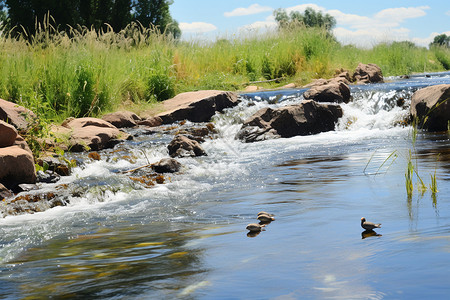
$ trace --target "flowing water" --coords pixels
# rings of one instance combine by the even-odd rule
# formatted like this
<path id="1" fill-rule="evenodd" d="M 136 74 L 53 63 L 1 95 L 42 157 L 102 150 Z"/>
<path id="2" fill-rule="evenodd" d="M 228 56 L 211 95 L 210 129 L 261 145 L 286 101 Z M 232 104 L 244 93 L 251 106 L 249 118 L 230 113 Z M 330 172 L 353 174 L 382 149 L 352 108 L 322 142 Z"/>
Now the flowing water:
<path id="1" fill-rule="evenodd" d="M 41 184 L 41 191 L 54 191 L 63 186 L 71 192 L 66 195 L 69 205 L 30 215 L 10 216 L 0 219 L 0 299 L 74 298 L 79 299 L 373 299 L 435 299 L 447 297 L 450 292 L 450 150 L 449 135 L 419 132 L 416 144 L 412 144 L 410 127 L 402 126 L 413 90 L 425 86 L 450 82 L 450 73 L 442 73 L 402 80 L 391 78 L 391 83 L 352 87 L 353 102 L 342 105 L 345 114 L 333 132 L 246 144 L 233 139 L 243 120 L 264 106 L 276 107 L 300 102 L 302 89 L 242 95 L 242 103 L 213 118 L 219 137 L 204 142 L 206 157 L 179 159 L 184 166 L 181 173 L 172 175 L 163 184 L 147 187 L 118 172 L 135 168 L 168 156 L 166 147 L 174 135 L 167 130 L 145 135 L 134 128 L 135 140 L 101 152 L 101 161 L 87 160 L 71 174 L 54 184 Z M 419 174 L 427 185 L 431 183 L 430 175 L 436 174 L 439 193 L 413 191 L 411 198 L 406 195 L 405 173 L 410 149 Z M 263 210 L 275 214 L 276 220 L 266 226 L 265 230 L 254 236 L 247 235 L 246 224 L 256 222 L 257 213 Z M 375 236 L 365 235 L 360 225 L 360 217 L 383 224 Z M 181 127 L 193 126 L 189 122 Z"/>

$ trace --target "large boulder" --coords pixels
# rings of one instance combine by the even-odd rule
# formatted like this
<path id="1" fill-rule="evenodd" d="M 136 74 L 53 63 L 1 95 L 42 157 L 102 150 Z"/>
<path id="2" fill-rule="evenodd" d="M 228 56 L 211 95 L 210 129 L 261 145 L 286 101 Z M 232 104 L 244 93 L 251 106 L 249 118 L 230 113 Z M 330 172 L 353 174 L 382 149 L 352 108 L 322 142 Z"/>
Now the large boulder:
<path id="1" fill-rule="evenodd" d="M 180 94 L 171 99 L 164 101 L 163 106 L 164 111 L 156 116 L 161 118 L 164 124 L 169 124 L 176 121 L 187 120 L 194 122 L 208 122 L 215 113 L 223 111 L 225 108 L 232 107 L 238 104 L 238 99 L 237 94 L 231 92 L 212 90 L 207 90 L 203 91 L 189 92 Z"/>
<path id="2" fill-rule="evenodd" d="M 5 122 L 0 120 L 0 148 L 4 147 L 8 147 L 13 145 L 18 135 L 18 133 L 14 126 L 11 125 Z"/>
<path id="3" fill-rule="evenodd" d="M 28 151 L 17 145 L 14 145 L 9 147 L 0 148 L 0 182 L 6 186 L 10 188 L 14 188 L 23 183 L 36 183 L 36 175 L 34 162 L 33 155 Z"/>
<path id="4" fill-rule="evenodd" d="M 359 63 L 353 75 L 353 79 L 357 84 L 376 83 L 380 83 L 384 82 L 382 72 L 380 67 L 379 67 L 375 64 L 367 64 Z"/>
<path id="5" fill-rule="evenodd" d="M 343 81 L 339 77 L 338 79 L 334 78 L 334 79 L 323 82 L 319 81 L 303 94 L 304 98 L 307 100 L 313 100 L 319 102 L 327 102 L 348 103 L 351 97 L 350 90 L 349 86 Z M 346 78 L 341 78 L 344 80 Z"/>
<path id="6" fill-rule="evenodd" d="M 414 93 L 411 100 L 410 113 L 413 118 L 418 118 L 419 126 L 430 131 L 447 131 L 449 126 L 450 118 L 450 84 L 440 84 L 442 85 L 430 86 L 419 90 Z"/>
<path id="7" fill-rule="evenodd" d="M 320 104 L 311 100 L 306 100 L 297 105 L 292 105 L 274 109 L 269 107 L 261 109 L 248 119 L 244 123 L 241 129 L 238 133 L 236 137 L 245 142 L 253 142 L 276 138 L 286 138 L 301 135 L 310 135 L 322 132 L 334 130 L 338 118 L 342 117 L 343 112 L 340 106 L 335 104 Z"/>
<path id="8" fill-rule="evenodd" d="M 137 122 L 142 120 L 141 119 L 141 118 L 134 113 L 129 111 L 120 111 L 116 112 L 107 114 L 102 117 L 102 120 L 106 121 L 110 123 L 118 128 L 132 127 L 137 126 Z"/>
<path id="9" fill-rule="evenodd" d="M 72 118 L 62 123 L 62 126 L 70 130 L 64 134 L 69 134 L 70 151 L 77 152 L 85 151 L 89 150 L 96 151 L 103 149 L 112 147 L 122 140 L 126 139 L 130 136 L 121 131 L 109 122 L 95 118 L 84 118 L 74 119 Z"/>
<path id="10" fill-rule="evenodd" d="M 4 121 L 12 125 L 16 128 L 21 132 L 28 130 L 29 122 L 38 117 L 30 110 L 27 109 L 12 102 L 7 101 L 0 98 L 0 120 Z"/>
<path id="11" fill-rule="evenodd" d="M 189 157 L 204 156 L 207 154 L 197 141 L 190 139 L 183 135 L 177 135 L 170 143 L 168 146 L 169 154 L 172 157 Z"/>

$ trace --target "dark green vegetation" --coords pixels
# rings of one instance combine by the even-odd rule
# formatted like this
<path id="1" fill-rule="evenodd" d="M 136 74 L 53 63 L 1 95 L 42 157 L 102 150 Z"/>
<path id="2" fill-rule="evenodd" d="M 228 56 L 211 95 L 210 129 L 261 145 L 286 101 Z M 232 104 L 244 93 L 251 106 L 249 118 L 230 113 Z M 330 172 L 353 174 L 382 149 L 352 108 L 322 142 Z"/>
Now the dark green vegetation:
<path id="1" fill-rule="evenodd" d="M 0 19 L 6 23 L 8 30 L 11 29 L 17 34 L 22 34 L 25 32 L 31 35 L 35 33 L 38 28 L 35 24 L 41 24 L 46 22 L 50 15 L 51 15 L 59 30 L 67 30 L 81 26 L 85 26 L 89 28 L 102 29 L 110 27 L 117 31 L 124 29 L 130 22 L 140 22 L 144 27 L 155 26 L 162 32 L 170 33 L 177 38 L 182 34 L 176 21 L 171 18 L 169 7 L 173 1 L 169 0 L 52 0 L 0 0 L 0 10 L 6 7 L 8 12 L 3 11 Z"/>

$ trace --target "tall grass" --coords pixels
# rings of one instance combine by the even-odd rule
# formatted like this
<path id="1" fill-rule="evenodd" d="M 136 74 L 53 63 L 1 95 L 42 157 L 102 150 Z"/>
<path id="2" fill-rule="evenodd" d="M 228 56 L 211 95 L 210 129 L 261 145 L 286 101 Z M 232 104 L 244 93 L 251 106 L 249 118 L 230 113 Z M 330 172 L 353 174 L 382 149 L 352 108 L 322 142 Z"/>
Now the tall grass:
<path id="1" fill-rule="evenodd" d="M 314 78 L 331 77 L 338 68 L 353 70 L 359 62 L 379 64 L 385 75 L 397 75 L 428 71 L 440 71 L 445 69 L 450 53 L 448 49 L 429 50 L 406 43 L 381 44 L 369 50 L 339 44 L 325 31 L 319 28 L 301 28 L 267 33 L 263 35 L 243 35 L 228 39 L 219 39 L 214 42 L 184 41 L 175 40 L 153 28 L 145 28 L 135 22 L 116 34 L 111 28 L 99 31 L 83 27 L 73 28 L 68 32 L 59 32 L 50 17 L 38 29 L 36 34 L 31 37 L 25 35 L 18 37 L 3 33 L 0 37 L 0 97 L 20 104 L 33 110 L 46 120 L 59 121 L 69 116 L 96 116 L 115 109 L 124 103 L 152 103 L 169 98 L 181 92 L 203 89 L 214 89 L 237 90 L 254 81 L 284 78 L 279 80 L 279 85 L 292 80 L 302 85 Z"/>

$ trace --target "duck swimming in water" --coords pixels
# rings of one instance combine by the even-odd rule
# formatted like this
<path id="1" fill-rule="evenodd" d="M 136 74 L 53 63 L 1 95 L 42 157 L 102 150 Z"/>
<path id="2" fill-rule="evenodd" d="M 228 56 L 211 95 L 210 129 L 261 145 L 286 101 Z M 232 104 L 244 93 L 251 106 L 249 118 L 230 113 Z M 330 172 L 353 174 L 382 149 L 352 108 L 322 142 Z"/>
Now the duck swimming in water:
<path id="1" fill-rule="evenodd" d="M 269 222 L 273 221 L 276 219 L 272 216 L 267 214 L 259 214 L 257 218 L 260 222 L 266 223 Z"/>
<path id="2" fill-rule="evenodd" d="M 376 228 L 381 228 L 381 223 L 376 224 L 371 222 L 367 222 L 365 218 L 361 218 L 361 226 L 363 229 L 371 231 Z"/>
<path id="3" fill-rule="evenodd" d="M 272 214 L 268 213 L 269 212 L 262 211 L 258 213 L 258 216 L 262 215 L 266 215 L 270 217 L 274 217 L 276 215 Z"/>
<path id="4" fill-rule="evenodd" d="M 250 223 L 252 224 L 248 224 L 246 228 L 248 230 L 251 232 L 260 232 L 262 229 L 263 231 L 264 225 L 257 224 L 255 223 Z"/>

